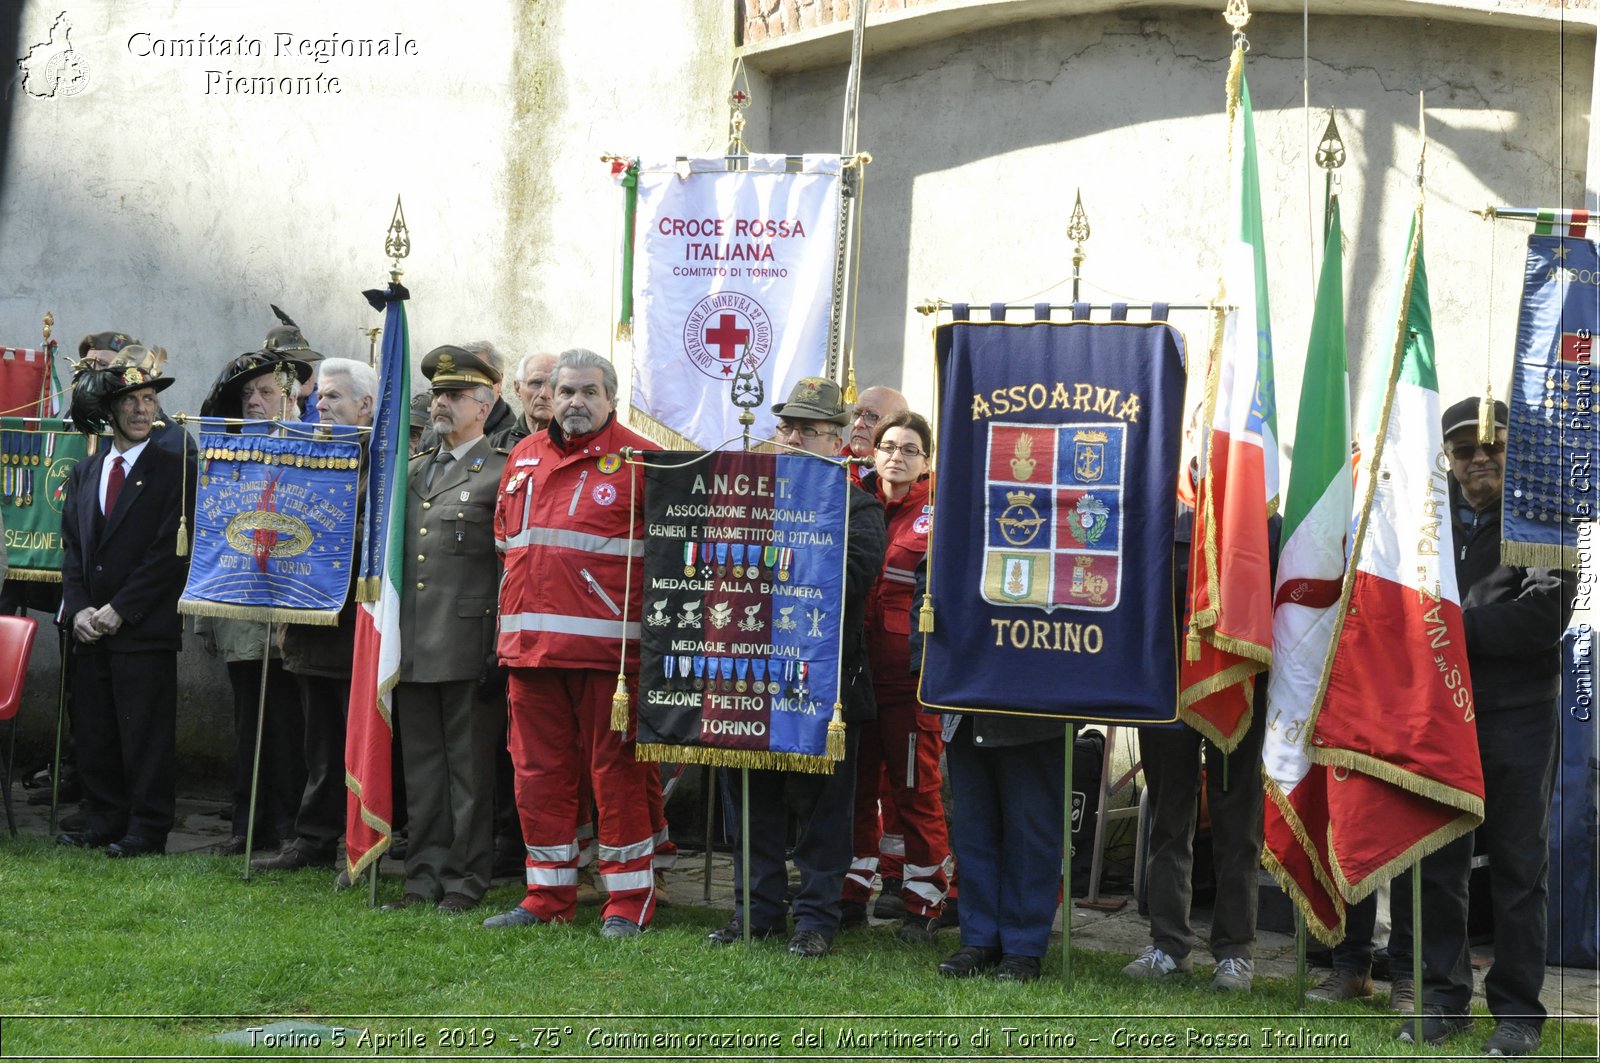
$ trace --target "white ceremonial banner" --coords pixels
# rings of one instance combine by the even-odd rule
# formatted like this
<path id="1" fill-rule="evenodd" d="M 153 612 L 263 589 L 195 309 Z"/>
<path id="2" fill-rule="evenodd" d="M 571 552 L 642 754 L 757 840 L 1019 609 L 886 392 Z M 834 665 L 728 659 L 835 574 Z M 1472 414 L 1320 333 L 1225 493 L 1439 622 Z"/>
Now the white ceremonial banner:
<path id="1" fill-rule="evenodd" d="M 669 444 L 682 441 L 708 450 L 741 433 L 733 394 L 760 394 L 752 436 L 769 439 L 776 424 L 770 406 L 783 400 L 799 378 L 823 375 L 827 355 L 840 199 L 840 156 L 798 155 L 799 170 L 791 172 L 785 155 L 750 155 L 746 170 L 729 171 L 724 156 L 640 162 L 635 223 L 633 369 L 634 427 Z"/>

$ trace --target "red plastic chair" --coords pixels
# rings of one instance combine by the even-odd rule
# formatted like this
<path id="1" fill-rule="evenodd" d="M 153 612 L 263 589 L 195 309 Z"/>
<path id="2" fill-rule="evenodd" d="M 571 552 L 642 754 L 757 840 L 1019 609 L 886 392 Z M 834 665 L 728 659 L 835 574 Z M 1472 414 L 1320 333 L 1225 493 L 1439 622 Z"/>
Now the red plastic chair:
<path id="1" fill-rule="evenodd" d="M 28 661 L 38 622 L 32 617 L 0 615 L 0 721 L 10 721 L 10 732 L 3 769 L 0 773 L 0 788 L 3 792 L 6 817 L 11 835 L 17 835 L 11 790 L 11 778 L 17 727 L 15 719 L 22 699 Z"/>

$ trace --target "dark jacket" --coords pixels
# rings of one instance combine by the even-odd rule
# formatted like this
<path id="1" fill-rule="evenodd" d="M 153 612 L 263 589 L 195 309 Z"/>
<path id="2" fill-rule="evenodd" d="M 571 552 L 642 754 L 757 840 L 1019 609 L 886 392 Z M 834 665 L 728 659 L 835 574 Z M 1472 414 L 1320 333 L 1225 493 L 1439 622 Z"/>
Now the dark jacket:
<path id="1" fill-rule="evenodd" d="M 124 620 L 117 633 L 77 648 L 79 652 L 133 652 L 181 649 L 181 625 L 176 606 L 186 581 L 189 558 L 176 552 L 180 515 L 193 509 L 195 464 L 191 449 L 188 462 L 151 440 L 130 470 L 112 513 L 102 518 L 99 509 L 99 485 L 102 468 L 112 449 L 107 442 L 96 455 L 78 463 L 69 475 L 62 514 L 63 558 L 62 579 L 64 623 L 70 628 L 73 617 L 83 609 L 110 604 Z M 192 533 L 192 519 L 185 533 Z"/>
<path id="2" fill-rule="evenodd" d="M 1576 589 L 1576 574 L 1566 571 L 1551 573 L 1560 579 L 1559 589 L 1523 589 L 1530 569 L 1500 564 L 1502 527 L 1499 503 L 1478 514 L 1465 505 L 1458 485 L 1452 477 L 1450 488 L 1456 571 L 1475 706 L 1478 712 L 1520 707 L 1540 702 L 1554 703 L 1559 696 L 1562 675 L 1561 640 L 1572 614 Z"/>
<path id="3" fill-rule="evenodd" d="M 848 490 L 849 527 L 846 548 L 844 643 L 840 681 L 840 698 L 846 723 L 857 723 L 875 720 L 877 716 L 864 627 L 867 600 L 881 570 L 887 545 L 887 534 L 882 503 L 853 483 Z"/>

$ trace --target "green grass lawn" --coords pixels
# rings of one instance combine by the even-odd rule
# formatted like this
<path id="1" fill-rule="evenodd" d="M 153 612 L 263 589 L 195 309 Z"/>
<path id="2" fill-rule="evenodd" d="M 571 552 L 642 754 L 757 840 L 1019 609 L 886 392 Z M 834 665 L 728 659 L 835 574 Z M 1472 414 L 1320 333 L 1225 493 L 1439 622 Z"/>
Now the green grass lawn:
<path id="1" fill-rule="evenodd" d="M 938 978 L 933 967 L 957 942 L 953 936 L 930 947 L 903 946 L 886 927 L 843 935 L 832 955 L 813 962 L 791 958 L 778 941 L 715 950 L 703 938 L 727 913 L 679 905 L 662 910 L 649 934 L 617 942 L 598 937 L 596 909 L 583 909 L 575 926 L 485 932 L 480 918 L 517 902 L 517 887 L 495 889 L 482 911 L 455 918 L 427 910 L 385 914 L 368 909 L 364 890 L 335 893 L 328 873 L 261 874 L 243 883 L 237 858 L 183 856 L 120 862 L 22 837 L 0 842 L 0 1056 L 7 1058 L 379 1057 L 597 1059 L 917 1058 L 1144 1059 L 1171 1056 L 1306 1060 L 1478 1056 L 1491 1028 L 1487 1017 L 1446 1049 L 1410 1049 L 1392 1040 L 1397 1018 L 1369 1003 L 1300 1012 L 1292 984 L 1262 979 L 1248 996 L 1217 995 L 1202 974 L 1175 985 L 1136 985 L 1118 976 L 1126 957 L 1075 951 L 1073 983 L 1063 984 L 1059 951 L 1051 951 L 1045 979 L 1027 986 Z M 234 1047 L 214 1037 L 283 1020 L 340 1027 L 344 1042 L 324 1032 Z M 1595 1027 L 1570 1022 L 1547 1026 L 1542 1050 L 1551 1056 L 1596 1057 Z"/>

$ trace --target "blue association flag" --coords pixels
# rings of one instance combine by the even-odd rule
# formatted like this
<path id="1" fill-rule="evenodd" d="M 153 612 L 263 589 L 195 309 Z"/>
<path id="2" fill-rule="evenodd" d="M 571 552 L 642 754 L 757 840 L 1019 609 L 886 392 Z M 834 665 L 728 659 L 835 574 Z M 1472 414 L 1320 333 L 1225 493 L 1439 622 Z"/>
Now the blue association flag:
<path id="1" fill-rule="evenodd" d="M 944 711 L 999 711 L 1121 723 L 1172 722 L 1177 713 L 1177 622 L 1174 583 L 1175 495 L 1184 376 L 1181 335 L 1165 322 L 969 322 L 958 305 L 955 322 L 937 329 L 936 352 L 940 402 L 939 461 L 928 587 L 935 618 L 921 673 L 920 700 Z"/>

